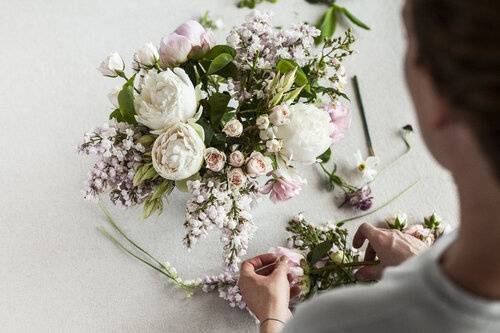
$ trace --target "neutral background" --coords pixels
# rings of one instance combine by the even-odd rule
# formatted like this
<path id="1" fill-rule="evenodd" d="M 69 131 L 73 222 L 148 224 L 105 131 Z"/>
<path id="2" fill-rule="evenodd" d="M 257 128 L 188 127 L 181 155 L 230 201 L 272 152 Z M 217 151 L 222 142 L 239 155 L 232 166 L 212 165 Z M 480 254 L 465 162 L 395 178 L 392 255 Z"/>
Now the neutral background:
<path id="1" fill-rule="evenodd" d="M 85 131 L 105 121 L 111 108 L 105 94 L 118 82 L 101 76 L 96 69 L 103 57 L 116 50 L 129 62 L 134 49 L 149 41 L 156 43 L 179 24 L 209 9 L 215 17 L 222 17 L 227 27 L 217 33 L 220 43 L 231 26 L 240 22 L 250 10 L 236 8 L 233 0 L 160 0 L 14 1 L 0 0 L 0 115 L 0 332 L 201 332 L 251 332 L 255 330 L 254 322 L 247 314 L 233 309 L 215 295 L 199 295 L 189 300 L 167 283 L 163 277 L 123 254 L 97 232 L 96 227 L 105 223 L 95 206 L 82 200 L 80 189 L 93 160 L 76 155 L 76 147 Z M 372 32 L 356 30 L 358 54 L 348 63 L 348 73 L 359 75 L 376 151 L 384 166 L 405 151 L 397 131 L 403 125 L 416 122 L 402 74 L 404 35 L 400 15 L 402 0 L 346 0 L 342 2 L 372 27 Z M 403 211 L 415 222 L 435 210 L 453 225 L 458 217 L 455 190 L 449 175 L 440 169 L 430 157 L 417 134 L 413 151 L 373 183 L 377 206 L 381 204 L 412 182 L 420 178 L 420 183 L 407 195 L 369 218 L 351 224 L 352 230 L 363 221 L 376 222 L 391 214 Z M 139 218 L 139 210 L 123 211 L 111 208 L 125 230 L 157 256 L 172 263 L 186 279 L 219 272 L 221 251 L 216 232 L 189 253 L 181 245 L 184 194 L 176 193 L 163 216 L 144 221 Z M 290 216 L 302 210 L 316 223 L 345 216 L 351 213 L 335 209 L 335 194 L 324 191 L 321 174 L 313 167 L 304 171 L 310 182 L 300 196 L 278 207 L 265 200 L 254 213 L 259 229 L 249 249 L 249 256 L 266 251 L 269 247 L 285 243 L 284 228 Z M 277 5 L 265 4 L 259 9 L 275 11 L 275 24 L 285 25 L 301 21 L 315 21 L 324 7 L 311 5 L 302 0 L 279 0 Z M 356 103 L 352 103 L 353 125 L 348 137 L 335 148 L 334 155 L 341 166 L 346 166 L 354 150 L 359 148 L 366 152 Z"/>

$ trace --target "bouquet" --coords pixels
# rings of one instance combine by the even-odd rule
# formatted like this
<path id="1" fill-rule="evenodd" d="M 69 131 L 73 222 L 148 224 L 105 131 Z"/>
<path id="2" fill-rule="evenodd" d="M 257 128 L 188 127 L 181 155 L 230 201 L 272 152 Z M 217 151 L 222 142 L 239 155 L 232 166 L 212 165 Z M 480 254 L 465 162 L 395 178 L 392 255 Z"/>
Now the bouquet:
<path id="1" fill-rule="evenodd" d="M 112 203 L 126 208 L 142 204 L 144 218 L 162 211 L 167 198 L 177 190 L 191 193 L 191 198 L 186 202 L 184 244 L 190 249 L 213 228 L 220 229 L 225 269 L 229 272 L 236 272 L 255 228 L 250 211 L 259 197 L 267 194 L 273 202 L 285 201 L 297 195 L 306 182 L 297 171 L 298 167 L 328 161 L 330 154 L 330 147 L 341 140 L 350 125 L 350 113 L 343 104 L 346 76 L 342 61 L 352 53 L 353 35 L 349 29 L 340 37 L 327 39 L 319 49 L 313 44 L 320 31 L 312 26 L 303 23 L 286 29 L 273 27 L 269 15 L 255 12 L 242 24 L 233 28 L 227 37 L 227 43 L 216 45 L 211 33 L 194 20 L 187 21 L 161 40 L 159 48 L 150 43 L 135 52 L 130 71 L 125 69 L 125 63 L 118 53 L 110 54 L 98 68 L 105 77 L 125 80 L 108 95 L 113 106 L 107 123 L 88 132 L 79 148 L 81 153 L 98 156 L 90 172 L 84 192 L 84 198 L 96 200 L 103 193 L 108 192 Z M 330 178 L 345 191 L 347 204 L 365 210 L 371 206 L 370 189 L 354 187 L 331 173 Z"/>

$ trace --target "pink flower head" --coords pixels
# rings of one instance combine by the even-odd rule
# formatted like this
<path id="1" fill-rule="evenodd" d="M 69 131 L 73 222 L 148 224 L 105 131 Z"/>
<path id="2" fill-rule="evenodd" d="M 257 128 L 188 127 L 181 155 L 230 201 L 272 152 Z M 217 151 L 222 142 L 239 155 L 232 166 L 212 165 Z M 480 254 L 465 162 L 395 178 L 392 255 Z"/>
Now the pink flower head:
<path id="1" fill-rule="evenodd" d="M 329 114 L 331 118 L 331 122 L 332 122 L 334 126 L 334 130 L 331 136 L 333 143 L 339 142 L 345 135 L 350 126 L 351 122 L 351 115 L 349 109 L 339 102 L 332 103 L 323 105 L 323 109 L 325 109 Z"/>
<path id="2" fill-rule="evenodd" d="M 160 58 L 163 66 L 170 67 L 178 65 L 187 61 L 188 57 L 193 54 L 207 51 L 212 47 L 214 43 L 210 34 L 197 22 L 193 20 L 189 20 L 181 25 L 172 33 L 162 39 L 160 45 Z"/>
<path id="3" fill-rule="evenodd" d="M 275 203 L 282 202 L 287 200 L 299 194 L 302 188 L 302 185 L 306 184 L 305 180 L 298 176 L 293 177 L 289 177 L 279 176 L 279 177 L 269 180 L 264 186 L 261 190 L 261 193 L 266 194 L 270 194 L 270 199 Z"/>
<path id="4" fill-rule="evenodd" d="M 299 267 L 302 259 L 304 259 L 304 257 L 301 253 L 294 251 L 294 250 L 283 247 L 277 247 L 269 249 L 269 252 L 275 254 L 278 258 L 284 256 L 288 259 L 290 266 L 297 267 Z"/>

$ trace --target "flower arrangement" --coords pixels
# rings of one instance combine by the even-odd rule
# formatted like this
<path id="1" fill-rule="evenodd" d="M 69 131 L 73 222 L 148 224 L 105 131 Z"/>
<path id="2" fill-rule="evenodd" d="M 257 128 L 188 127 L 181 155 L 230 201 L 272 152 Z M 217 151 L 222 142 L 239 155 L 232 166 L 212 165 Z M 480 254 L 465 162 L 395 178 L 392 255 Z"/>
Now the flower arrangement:
<path id="1" fill-rule="evenodd" d="M 259 197 L 268 194 L 273 202 L 285 201 L 297 195 L 306 181 L 296 172 L 299 166 L 326 162 L 330 155 L 330 147 L 340 141 L 349 127 L 350 113 L 343 104 L 346 76 L 342 61 L 352 53 L 353 35 L 349 29 L 341 37 L 326 39 L 321 48 L 314 48 L 314 39 L 320 35 L 320 30 L 303 23 L 286 29 L 272 27 L 270 15 L 256 12 L 242 24 L 233 28 L 227 38 L 227 44 L 216 45 L 211 34 L 195 21 L 187 21 L 161 40 L 159 49 L 150 42 L 134 53 L 130 75 L 126 73 L 124 60 L 116 53 L 110 54 L 98 68 L 105 77 L 124 79 L 124 83 L 110 93 L 109 98 L 114 107 L 107 123 L 87 133 L 78 149 L 81 153 L 97 156 L 97 161 L 91 170 L 84 192 L 84 198 L 95 200 L 103 193 L 108 192 L 113 203 L 125 207 L 142 205 L 144 219 L 156 212 L 161 213 L 166 198 L 177 190 L 188 192 L 192 195 L 186 204 L 184 244 L 190 249 L 214 227 L 221 231 L 225 269 L 229 272 L 236 272 L 255 229 L 250 211 Z M 349 206 L 366 209 L 371 206 L 370 188 L 356 188 L 336 175 L 335 182 L 342 184 Z"/>

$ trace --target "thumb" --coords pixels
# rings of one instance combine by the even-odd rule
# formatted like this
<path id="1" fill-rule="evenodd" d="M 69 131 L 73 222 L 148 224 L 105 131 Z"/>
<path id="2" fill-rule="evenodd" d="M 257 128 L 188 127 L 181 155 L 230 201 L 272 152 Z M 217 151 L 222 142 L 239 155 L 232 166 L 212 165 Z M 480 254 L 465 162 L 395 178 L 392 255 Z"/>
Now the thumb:
<path id="1" fill-rule="evenodd" d="M 288 273 L 290 266 L 288 258 L 285 256 L 281 256 L 278 260 L 276 264 L 275 268 L 272 274 L 273 275 L 278 276 L 282 275 L 286 276 Z"/>
<path id="2" fill-rule="evenodd" d="M 355 276 L 358 280 L 367 282 L 380 280 L 382 276 L 383 271 L 385 267 L 381 266 L 383 265 L 377 264 L 379 265 L 369 266 L 365 266 L 359 269 L 355 274 Z"/>

